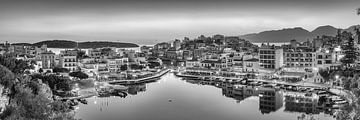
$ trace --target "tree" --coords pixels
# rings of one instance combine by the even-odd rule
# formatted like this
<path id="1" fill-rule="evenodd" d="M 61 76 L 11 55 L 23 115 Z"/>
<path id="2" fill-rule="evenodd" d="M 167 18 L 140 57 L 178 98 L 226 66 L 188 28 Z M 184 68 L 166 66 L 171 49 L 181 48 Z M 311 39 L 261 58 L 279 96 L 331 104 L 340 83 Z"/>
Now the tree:
<path id="1" fill-rule="evenodd" d="M 38 71 L 39 73 L 43 73 L 44 71 L 41 67 Z"/>
<path id="2" fill-rule="evenodd" d="M 46 83 L 50 88 L 50 89 L 54 90 L 58 90 L 69 91 L 71 90 L 71 85 L 70 81 L 71 81 L 68 77 L 64 77 L 55 75 L 46 75 L 36 74 L 31 76 L 33 80 L 34 79 L 41 79 L 43 83 Z"/>
<path id="3" fill-rule="evenodd" d="M 140 70 L 144 68 L 144 66 L 135 64 L 131 64 L 130 67 L 132 69 L 140 69 Z"/>
<path id="4" fill-rule="evenodd" d="M 4 85 L 6 88 L 11 88 L 15 83 L 15 77 L 13 73 L 8 69 L 5 67 L 1 65 L 0 66 L 0 84 Z"/>
<path id="5" fill-rule="evenodd" d="M 30 64 L 29 65 L 27 61 L 15 59 L 16 58 L 12 55 L 10 54 L 7 54 L 0 56 L 0 64 L 4 66 L 14 73 L 16 74 L 20 74 L 24 72 L 27 69 L 32 69 L 32 68 Z"/>
<path id="6" fill-rule="evenodd" d="M 344 50 L 345 56 L 340 60 L 345 68 L 348 69 L 352 66 L 357 58 L 358 54 L 358 53 L 354 45 L 354 39 L 351 37 L 349 37 L 347 42 L 346 43 L 342 45 L 342 49 Z"/>
<path id="7" fill-rule="evenodd" d="M 69 73 L 70 76 L 79 78 L 80 79 L 87 79 L 89 76 L 87 74 L 80 71 L 75 71 L 77 72 L 73 72 Z"/>
<path id="8" fill-rule="evenodd" d="M 127 66 L 128 65 L 122 65 L 120 68 L 121 71 L 126 71 L 128 69 Z"/>
<path id="9" fill-rule="evenodd" d="M 53 67 L 53 72 L 56 73 L 67 73 L 70 71 L 68 69 L 59 67 L 55 67 L 54 69 Z"/>
<path id="10" fill-rule="evenodd" d="M 161 65 L 160 64 L 159 62 L 148 62 L 149 69 L 150 68 L 154 68 Z"/>
<path id="11" fill-rule="evenodd" d="M 108 56 L 109 55 L 113 52 L 115 52 L 110 48 L 104 48 L 102 49 L 101 50 L 101 54 L 104 55 Z"/>
<path id="12" fill-rule="evenodd" d="M 77 58 L 80 59 L 81 59 L 85 57 L 85 51 L 78 50 L 77 53 Z"/>

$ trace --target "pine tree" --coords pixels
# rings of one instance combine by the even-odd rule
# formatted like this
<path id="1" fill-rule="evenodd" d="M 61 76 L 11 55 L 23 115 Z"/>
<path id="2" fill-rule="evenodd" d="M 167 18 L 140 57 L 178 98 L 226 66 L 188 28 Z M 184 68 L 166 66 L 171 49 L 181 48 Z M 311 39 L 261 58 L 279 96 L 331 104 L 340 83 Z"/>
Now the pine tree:
<path id="1" fill-rule="evenodd" d="M 354 44 L 354 39 L 353 37 L 349 37 L 348 41 L 346 43 L 342 45 L 342 49 L 344 50 L 345 55 L 341 60 L 342 63 L 345 68 L 348 69 L 352 67 L 355 62 L 355 60 L 357 60 L 358 53 L 356 48 Z"/>

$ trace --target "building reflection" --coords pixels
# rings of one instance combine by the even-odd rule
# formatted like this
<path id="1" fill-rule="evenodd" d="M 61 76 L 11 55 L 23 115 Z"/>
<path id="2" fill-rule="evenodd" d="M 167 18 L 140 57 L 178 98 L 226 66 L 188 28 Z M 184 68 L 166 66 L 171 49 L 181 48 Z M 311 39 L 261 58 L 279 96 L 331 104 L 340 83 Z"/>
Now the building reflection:
<path id="1" fill-rule="evenodd" d="M 140 92 L 142 92 L 146 91 L 146 84 L 144 83 L 140 84 L 130 85 L 126 86 L 128 87 L 128 93 L 132 95 L 136 95 Z"/>
<path id="2" fill-rule="evenodd" d="M 208 81 L 204 81 L 196 79 L 185 79 L 186 82 L 194 84 L 203 85 L 209 85 L 217 87 L 222 89 L 222 95 L 231 98 L 235 99 L 237 103 L 242 103 L 240 102 L 252 96 L 258 96 L 259 100 L 259 111 L 263 114 L 270 114 L 271 112 L 275 112 L 284 107 L 284 112 L 296 112 L 314 115 L 314 114 L 318 114 L 323 113 L 326 115 L 331 115 L 335 112 L 327 106 L 328 102 L 327 102 L 325 97 L 319 96 L 314 93 L 294 92 L 283 90 L 278 88 L 247 85 L 237 84 L 232 84 L 224 82 Z"/>
<path id="3" fill-rule="evenodd" d="M 322 111 L 319 111 L 322 109 L 322 105 L 319 105 L 319 96 L 315 94 L 307 93 L 292 93 L 294 94 L 289 94 L 285 95 L 285 110 L 283 111 L 294 112 L 300 112 L 310 114 L 318 114 Z"/>
<path id="4" fill-rule="evenodd" d="M 281 90 L 272 88 L 263 88 L 259 89 L 259 108 L 262 114 L 267 114 L 271 112 L 274 112 L 281 108 L 283 105 L 283 92 Z"/>
<path id="5" fill-rule="evenodd" d="M 238 101 L 236 102 L 240 102 L 245 99 L 252 96 L 257 96 L 259 92 L 257 91 L 258 87 L 242 85 L 226 85 L 222 87 L 222 92 L 224 96 L 232 98 L 236 100 Z"/>

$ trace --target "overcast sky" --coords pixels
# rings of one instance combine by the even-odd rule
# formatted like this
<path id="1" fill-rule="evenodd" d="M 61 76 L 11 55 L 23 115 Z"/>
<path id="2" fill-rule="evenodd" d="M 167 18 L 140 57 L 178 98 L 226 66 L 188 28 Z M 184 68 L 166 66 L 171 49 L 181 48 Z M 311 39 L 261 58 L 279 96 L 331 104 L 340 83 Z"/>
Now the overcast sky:
<path id="1" fill-rule="evenodd" d="M 355 9 L 360 7 L 360 0 L 196 0 L 128 0 L 124 1 L 118 0 L 65 0 L 40 0 L 0 0 L 0 41 L 23 42 L 34 42 L 51 39 L 64 39 L 80 41 L 95 41 L 106 40 L 111 41 L 134 42 L 142 44 L 146 44 L 154 42 L 167 41 L 187 36 L 191 38 L 201 35 L 211 35 L 215 34 L 234 35 L 239 35 L 267 30 L 298 27 L 302 27 L 310 31 L 321 25 L 331 25 L 338 28 L 346 28 L 352 25 L 360 24 L 360 16 L 356 16 Z"/>

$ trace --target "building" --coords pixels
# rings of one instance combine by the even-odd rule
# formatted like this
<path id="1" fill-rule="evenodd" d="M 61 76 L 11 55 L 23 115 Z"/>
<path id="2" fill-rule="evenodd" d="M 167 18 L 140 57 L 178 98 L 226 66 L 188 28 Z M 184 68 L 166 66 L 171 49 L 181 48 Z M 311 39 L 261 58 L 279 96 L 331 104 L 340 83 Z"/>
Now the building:
<path id="1" fill-rule="evenodd" d="M 325 83 L 326 81 L 319 73 L 318 71 L 311 79 L 312 81 L 309 82 L 320 83 Z"/>
<path id="2" fill-rule="evenodd" d="M 200 67 L 200 61 L 196 60 L 187 60 L 185 63 L 185 67 Z"/>
<path id="3" fill-rule="evenodd" d="M 304 48 L 303 49 L 299 48 L 293 48 L 291 49 L 285 49 L 284 52 L 284 63 L 285 67 L 290 68 L 296 69 L 300 69 L 300 71 L 307 71 L 311 72 L 314 66 L 313 61 L 315 61 L 315 56 L 316 56 L 313 50 L 312 49 Z"/>
<path id="4" fill-rule="evenodd" d="M 25 50 L 25 46 L 21 44 L 17 45 L 11 45 L 10 47 L 10 51 L 11 53 L 20 54 L 25 54 L 26 53 Z"/>
<path id="5" fill-rule="evenodd" d="M 78 65 L 77 62 L 78 64 L 77 60 L 77 56 L 73 55 L 60 54 L 59 66 L 63 68 L 65 68 L 69 70 L 71 72 L 77 70 Z"/>
<path id="6" fill-rule="evenodd" d="M 333 57 L 337 57 L 340 55 L 335 55 L 339 53 L 335 53 L 335 52 L 325 49 L 320 49 L 315 53 L 316 55 L 316 59 L 313 64 L 316 66 L 313 66 L 319 69 L 334 69 L 341 64 L 339 60 L 341 58 L 335 58 Z"/>
<path id="7" fill-rule="evenodd" d="M 221 45 L 225 45 L 226 44 L 225 40 L 225 36 L 224 35 L 220 35 L 218 34 L 213 36 L 213 40 L 216 44 Z"/>
<path id="8" fill-rule="evenodd" d="M 194 49 L 193 52 L 193 59 L 198 59 L 202 58 L 204 53 L 205 53 L 205 49 Z"/>
<path id="9" fill-rule="evenodd" d="M 154 46 L 154 49 L 158 50 L 161 49 L 166 49 L 170 48 L 171 44 L 164 42 L 163 43 L 159 43 Z"/>
<path id="10" fill-rule="evenodd" d="M 255 73 L 259 72 L 259 66 L 260 68 L 259 63 L 259 59 L 255 58 L 251 58 L 253 59 L 249 59 L 243 60 L 243 72 L 257 72 Z"/>
<path id="11" fill-rule="evenodd" d="M 101 57 L 101 50 L 99 49 L 90 49 L 88 52 L 88 56 L 95 59 L 100 59 Z"/>
<path id="12" fill-rule="evenodd" d="M 42 53 L 41 53 L 42 69 L 51 69 L 55 67 L 55 53 L 51 52 L 44 52 Z"/>
<path id="13" fill-rule="evenodd" d="M 243 64 L 243 59 L 240 57 L 233 57 L 232 62 L 232 70 L 236 71 L 243 72 L 243 67 L 244 69 Z"/>
<path id="14" fill-rule="evenodd" d="M 272 46 L 268 45 L 262 44 L 260 48 L 259 49 L 260 62 L 259 62 L 261 70 L 262 69 L 268 69 L 273 70 L 278 69 L 282 67 L 283 67 L 283 49 L 277 47 L 273 45 Z"/>
<path id="15" fill-rule="evenodd" d="M 111 72 L 117 72 L 121 71 L 121 66 L 123 65 L 127 65 L 124 59 L 122 58 L 108 58 L 107 61 L 107 65 L 110 73 Z"/>
<path id="16" fill-rule="evenodd" d="M 173 42 L 173 48 L 174 46 L 175 50 L 179 50 L 181 47 L 181 41 L 177 39 Z"/>
<path id="17" fill-rule="evenodd" d="M 165 53 L 165 56 L 166 58 L 175 60 L 179 58 L 177 57 L 180 56 L 180 51 L 178 51 L 174 48 L 170 48 L 172 49 L 168 49 Z"/>

